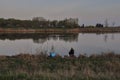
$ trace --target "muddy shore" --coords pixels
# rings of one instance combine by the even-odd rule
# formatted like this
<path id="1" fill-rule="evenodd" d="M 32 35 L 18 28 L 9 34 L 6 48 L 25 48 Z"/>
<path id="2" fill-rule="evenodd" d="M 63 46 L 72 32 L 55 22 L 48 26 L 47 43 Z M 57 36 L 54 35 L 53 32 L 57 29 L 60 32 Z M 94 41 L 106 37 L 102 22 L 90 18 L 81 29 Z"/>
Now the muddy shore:
<path id="1" fill-rule="evenodd" d="M 3 33 L 119 33 L 120 31 L 120 27 L 114 27 L 116 28 L 110 27 L 112 28 L 79 28 L 65 29 L 56 29 L 58 28 L 54 29 L 55 28 L 49 29 L 20 29 L 6 28 L 7 29 L 0 28 L 0 34 Z"/>

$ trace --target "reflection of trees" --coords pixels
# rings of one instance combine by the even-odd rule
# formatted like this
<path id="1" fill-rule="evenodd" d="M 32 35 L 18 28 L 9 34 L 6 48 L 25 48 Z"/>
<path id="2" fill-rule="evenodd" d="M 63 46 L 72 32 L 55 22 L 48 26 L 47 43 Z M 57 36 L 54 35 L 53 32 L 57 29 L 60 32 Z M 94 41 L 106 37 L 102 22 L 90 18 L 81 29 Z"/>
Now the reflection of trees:
<path id="1" fill-rule="evenodd" d="M 112 34 L 111 39 L 114 40 L 115 39 L 114 34 Z"/>
<path id="2" fill-rule="evenodd" d="M 59 34 L 56 34 L 52 35 L 47 35 L 46 37 L 37 39 L 35 40 L 36 39 L 32 40 L 36 43 L 43 43 L 48 40 L 52 39 L 56 41 L 57 40 L 62 40 L 68 42 L 78 41 L 78 34 L 61 34 L 57 35 Z"/>
<path id="3" fill-rule="evenodd" d="M 34 39 L 33 41 L 36 43 L 43 43 L 48 40 L 46 39 Z"/>
<path id="4" fill-rule="evenodd" d="M 108 36 L 106 33 L 104 36 L 104 41 L 107 42 Z"/>
<path id="5" fill-rule="evenodd" d="M 0 34 L 0 39 L 3 40 L 7 39 L 11 40 L 24 39 L 34 39 L 32 40 L 36 39 L 35 40 L 40 38 L 44 38 L 45 36 L 44 35 L 36 34 L 23 34 L 25 33 L 20 34 L 16 33 L 18 34 L 13 33 L 15 34 L 9 33 L 11 34 Z"/>
<path id="6" fill-rule="evenodd" d="M 76 41 L 77 43 L 78 39 L 78 35 L 76 34 L 77 35 L 72 34 L 74 35 L 70 35 L 62 36 L 58 39 L 66 41 L 67 43 L 67 41 L 71 42 Z"/>
<path id="7" fill-rule="evenodd" d="M 78 34 L 40 34 L 36 33 L 38 34 L 0 34 L 0 39 L 3 40 L 7 39 L 11 40 L 24 39 L 34 39 L 32 40 L 36 43 L 43 43 L 48 40 L 52 39 L 55 40 L 59 40 L 57 39 L 62 40 L 63 40 L 67 42 L 67 41 L 71 42 L 74 41 L 78 41 Z"/>
<path id="8" fill-rule="evenodd" d="M 114 34 L 111 34 L 111 38 L 110 39 L 110 35 L 106 34 L 104 36 L 104 41 L 107 42 L 108 40 L 109 39 L 114 40 L 115 39 Z"/>

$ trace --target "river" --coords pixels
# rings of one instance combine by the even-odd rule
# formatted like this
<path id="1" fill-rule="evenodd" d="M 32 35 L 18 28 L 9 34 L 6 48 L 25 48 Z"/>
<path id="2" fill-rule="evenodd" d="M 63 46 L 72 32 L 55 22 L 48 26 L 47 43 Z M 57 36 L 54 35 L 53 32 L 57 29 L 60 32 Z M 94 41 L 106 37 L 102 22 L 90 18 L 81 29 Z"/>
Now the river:
<path id="1" fill-rule="evenodd" d="M 81 33 L 77 34 L 0 34 L 0 55 L 14 55 L 22 53 L 37 54 L 41 52 L 45 52 L 49 53 L 51 51 L 51 47 L 53 46 L 56 53 L 62 55 L 68 55 L 68 53 L 71 47 L 74 48 L 75 52 L 75 55 L 84 54 L 88 55 L 95 54 L 100 54 L 104 52 L 106 53 L 109 52 L 113 52 L 117 54 L 120 54 L 120 33 L 106 33 L 102 34 L 90 33 Z"/>

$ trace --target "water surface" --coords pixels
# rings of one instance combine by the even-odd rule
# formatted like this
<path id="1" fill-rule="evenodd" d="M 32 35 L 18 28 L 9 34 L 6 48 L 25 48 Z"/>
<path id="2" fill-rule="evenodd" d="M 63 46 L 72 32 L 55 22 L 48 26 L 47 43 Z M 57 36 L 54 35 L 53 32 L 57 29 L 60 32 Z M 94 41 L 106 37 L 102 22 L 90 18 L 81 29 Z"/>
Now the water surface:
<path id="1" fill-rule="evenodd" d="M 76 55 L 83 54 L 88 54 L 86 55 L 95 54 L 99 54 L 103 52 L 111 52 L 111 51 L 119 54 L 120 52 L 120 33 L 110 33 L 100 34 L 90 33 L 86 34 L 81 33 L 77 34 L 43 34 L 45 35 L 37 34 L 5 34 L 1 34 L 0 37 L 0 55 L 13 55 L 21 53 L 27 53 L 34 54 L 38 53 L 42 51 L 46 51 L 48 54 L 50 51 L 52 46 L 54 46 L 54 48 L 55 52 L 61 55 L 68 55 L 68 53 L 71 47 L 73 47 L 75 49 L 75 53 Z"/>

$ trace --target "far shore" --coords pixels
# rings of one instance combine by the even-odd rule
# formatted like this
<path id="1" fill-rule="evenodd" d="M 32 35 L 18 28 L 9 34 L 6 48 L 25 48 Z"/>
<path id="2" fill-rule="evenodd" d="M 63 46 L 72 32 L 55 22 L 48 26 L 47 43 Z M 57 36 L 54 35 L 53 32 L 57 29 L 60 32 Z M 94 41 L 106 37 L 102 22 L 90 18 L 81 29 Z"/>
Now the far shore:
<path id="1" fill-rule="evenodd" d="M 31 29 L 17 28 L 19 29 L 15 28 L 0 28 L 0 34 L 3 33 L 120 33 L 120 27 L 115 27 L 101 28 L 89 28 L 85 27 L 87 28 L 50 28 L 36 29 Z"/>

